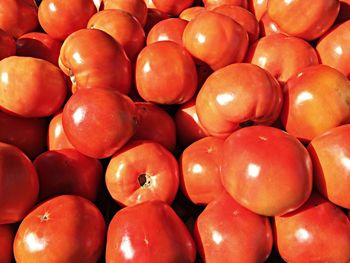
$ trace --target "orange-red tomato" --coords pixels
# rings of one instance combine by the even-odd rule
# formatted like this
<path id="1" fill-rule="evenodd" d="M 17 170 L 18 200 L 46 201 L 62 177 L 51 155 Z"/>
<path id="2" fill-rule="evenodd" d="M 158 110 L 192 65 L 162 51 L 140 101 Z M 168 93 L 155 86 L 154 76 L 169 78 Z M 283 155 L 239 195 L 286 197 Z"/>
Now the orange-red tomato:
<path id="1" fill-rule="evenodd" d="M 259 22 L 265 12 L 267 11 L 267 8 L 268 0 L 249 0 L 249 9 L 255 16 Z"/>
<path id="2" fill-rule="evenodd" d="M 87 25 L 88 28 L 98 29 L 103 31 L 107 33 L 113 37 L 123 48 L 131 61 L 135 61 L 140 50 L 144 47 L 145 43 L 145 34 L 142 26 L 136 18 L 130 14 L 124 11 L 115 9 L 101 11 L 91 17 Z"/>
<path id="3" fill-rule="evenodd" d="M 322 65 L 316 65 L 304 69 L 292 77 L 286 82 L 284 95 L 285 101 L 281 115 L 282 122 L 287 131 L 301 140 L 307 142 L 330 129 L 341 125 L 350 122 L 350 84 L 347 78 L 340 72 L 328 66 Z"/>
<path id="4" fill-rule="evenodd" d="M 0 189 L 0 224 L 8 224 L 18 222 L 23 219 L 26 214 L 35 204 L 37 200 L 39 189 L 38 177 L 33 165 L 26 155 L 16 147 L 5 143 L 0 143 L 0 182 L 1 180 Z"/>
<path id="5" fill-rule="evenodd" d="M 189 22 L 202 12 L 206 10 L 206 8 L 201 6 L 195 6 L 187 8 L 180 13 L 179 18 L 180 18 Z"/>
<path id="6" fill-rule="evenodd" d="M 11 226 L 9 225 L 0 225 L 0 249 L 1 247 L 0 262 L 3 263 L 10 263 L 12 262 L 13 252 L 13 242 L 15 234 Z"/>
<path id="7" fill-rule="evenodd" d="M 248 35 L 245 29 L 231 18 L 225 15 L 210 11 L 203 11 L 196 17 L 189 22 L 184 31 L 183 36 L 183 42 L 185 47 L 196 59 L 209 65 L 212 69 L 216 70 L 223 67 L 236 62 L 241 62 L 244 58 L 248 45 L 249 40 Z"/>
<path id="8" fill-rule="evenodd" d="M 144 100 L 164 104 L 183 104 L 192 98 L 197 88 L 197 74 L 195 65 L 189 53 L 180 45 L 171 41 L 161 41 L 146 46 L 140 53 L 137 59 L 136 66 L 136 86 L 140 95 Z"/>
<path id="9" fill-rule="evenodd" d="M 293 263 L 296 262 L 300 263 L 319 262 L 343 262 L 345 263 L 350 261 L 350 222 L 346 215 L 336 206 L 330 202 L 320 197 L 318 194 L 314 193 L 308 201 L 302 207 L 295 211 L 286 215 L 274 218 L 275 240 L 275 244 L 280 254 L 285 261 Z"/>
<path id="10" fill-rule="evenodd" d="M 191 6 L 192 5 L 194 0 L 152 0 L 155 7 L 160 10 L 168 14 L 173 16 L 177 16 L 185 9 Z"/>
<path id="11" fill-rule="evenodd" d="M 271 18 L 266 11 L 262 16 L 259 22 L 260 30 L 260 34 L 263 38 L 263 36 L 267 36 L 275 34 L 283 33 L 279 26 L 276 23 L 276 22 L 271 19 Z"/>
<path id="12" fill-rule="evenodd" d="M 135 131 L 136 121 L 136 109 L 132 100 L 119 92 L 107 89 L 98 89 L 83 89 L 78 91 L 70 97 L 65 106 L 63 112 L 62 121 L 64 130 L 68 139 L 77 150 L 86 155 L 95 158 L 105 158 L 111 156 L 127 142 L 131 138 Z"/>
<path id="13" fill-rule="evenodd" d="M 17 263 L 51 262 L 52 263 L 73 262 L 96 263 L 102 254 L 105 240 L 106 226 L 102 215 L 96 206 L 88 200 L 78 196 L 70 195 L 63 195 L 49 200 L 39 205 L 28 214 L 21 223 L 14 240 L 14 255 Z"/>
<path id="14" fill-rule="evenodd" d="M 0 60 L 10 56 L 14 56 L 16 53 L 16 43 L 13 37 L 8 33 L 0 28 Z"/>
<path id="15" fill-rule="evenodd" d="M 222 5 L 231 5 L 240 6 L 244 8 L 247 8 L 248 6 L 248 1 L 246 0 L 203 0 L 203 2 L 206 8 L 210 10 Z"/>
<path id="16" fill-rule="evenodd" d="M 106 182 L 107 188 L 113 199 L 123 206 L 130 206 L 139 203 L 152 200 L 161 200 L 170 204 L 173 202 L 179 186 L 179 169 L 178 164 L 175 158 L 168 150 L 158 143 L 144 140 L 131 142 L 124 147 L 112 157 L 106 171 Z"/>
<path id="17" fill-rule="evenodd" d="M 37 58 L 11 56 L 0 61 L 0 107 L 4 110 L 23 117 L 42 117 L 52 115 L 60 109 L 66 97 L 67 91 L 65 80 L 63 75 L 59 68 L 48 62 Z"/>
<path id="18" fill-rule="evenodd" d="M 198 250 L 203 260 L 207 263 L 224 263 L 229 261 L 231 263 L 239 263 L 243 262 L 247 263 L 264 262 L 268 257 L 271 251 L 273 242 L 271 226 L 267 217 L 258 215 L 241 206 L 227 193 L 225 191 L 210 203 L 199 216 L 196 222 L 194 233 Z"/>
<path id="19" fill-rule="evenodd" d="M 53 150 L 68 149 L 74 148 L 74 147 L 69 141 L 64 131 L 62 123 L 62 112 L 61 112 L 57 114 L 51 119 L 48 129 L 48 134 L 47 145 L 49 150 Z"/>
<path id="20" fill-rule="evenodd" d="M 67 38 L 67 36 L 78 30 L 86 27 L 88 21 L 92 15 L 96 13 L 97 10 L 94 4 L 93 0 L 72 0 L 68 1 L 54 0 L 42 0 L 42 1 L 39 7 L 38 16 L 40 24 L 43 29 L 47 33 L 52 37 L 59 40 L 63 40 Z"/>
<path id="21" fill-rule="evenodd" d="M 309 154 L 302 144 L 294 137 L 278 129 L 264 126 L 253 126 L 240 129 L 227 138 L 224 144 L 221 171 L 223 185 L 235 200 L 245 207 L 256 213 L 268 216 L 279 215 L 285 214 L 298 208 L 309 198 L 312 188 L 312 163 Z"/>
<path id="22" fill-rule="evenodd" d="M 122 46 L 110 35 L 98 29 L 82 29 L 71 34 L 64 42 L 61 49 L 59 60 L 59 66 L 66 75 L 71 77 L 73 84 L 73 93 L 78 89 L 94 88 L 113 89 L 126 94 L 130 91 L 131 81 L 131 64 Z"/>
<path id="23" fill-rule="evenodd" d="M 196 252 L 195 245 L 191 235 L 184 224 L 168 204 L 160 201 L 151 201 L 133 206 L 124 208 L 117 212 L 113 218 L 108 228 L 106 252 L 106 263 L 125 263 L 129 262 L 138 263 L 164 263 L 162 262 L 173 263 L 177 262 L 186 263 L 194 263 Z"/>

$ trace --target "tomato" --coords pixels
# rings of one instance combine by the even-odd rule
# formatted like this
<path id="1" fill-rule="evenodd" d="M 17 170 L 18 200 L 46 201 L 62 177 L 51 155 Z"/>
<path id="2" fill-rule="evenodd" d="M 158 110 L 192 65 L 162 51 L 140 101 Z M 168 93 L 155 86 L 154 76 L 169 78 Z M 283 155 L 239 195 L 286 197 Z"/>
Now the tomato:
<path id="1" fill-rule="evenodd" d="M 122 46 L 108 34 L 98 29 L 82 29 L 71 34 L 64 42 L 61 49 L 59 60 L 59 66 L 66 75 L 71 77 L 73 84 L 73 93 L 78 89 L 95 88 L 114 89 L 126 94 L 130 91 L 131 81 L 131 64 Z"/>
<path id="2" fill-rule="evenodd" d="M 240 6 L 244 8 L 247 8 L 248 6 L 248 1 L 246 0 L 203 0 L 203 2 L 206 8 L 209 9 L 213 9 L 219 6 L 226 5 L 231 5 Z"/>
<path id="3" fill-rule="evenodd" d="M 204 128 L 213 136 L 226 137 L 238 128 L 253 124 L 268 125 L 272 124 L 279 116 L 282 105 L 282 91 L 276 79 L 263 69 L 255 65 L 244 63 L 235 63 L 216 71 L 208 78 L 199 92 L 196 101 L 196 108 L 199 119 Z"/>
<path id="4" fill-rule="evenodd" d="M 163 262 L 172 263 L 194 263 L 196 252 L 194 242 L 186 227 L 170 206 L 163 202 L 159 201 L 151 201 L 122 209 L 116 213 L 111 222 L 108 229 L 106 252 L 106 263 L 122 263 L 131 261 L 134 263 L 159 263 Z"/>
<path id="5" fill-rule="evenodd" d="M 211 201 L 198 218 L 195 225 L 195 237 L 197 246 L 202 259 L 207 263 L 223 263 L 230 259 L 229 262 L 247 262 L 245 263 L 263 262 L 267 259 L 271 251 L 273 242 L 271 226 L 267 217 L 258 215 L 241 206 L 227 193 L 225 191 L 213 201 Z"/>
<path id="6" fill-rule="evenodd" d="M 213 200 L 222 193 L 224 189 L 222 185 L 220 176 L 222 152 L 224 140 L 219 138 L 211 137 L 206 137 L 193 143 L 184 150 L 180 158 L 181 190 L 187 197 L 191 201 L 196 204 L 207 204 Z"/>
<path id="7" fill-rule="evenodd" d="M 250 0 L 249 3 L 249 9 L 255 16 L 259 22 L 265 12 L 267 11 L 267 6 L 268 0 Z"/>
<path id="8" fill-rule="evenodd" d="M 0 249 L 1 247 L 0 262 L 3 263 L 10 263 L 12 262 L 13 252 L 13 242 L 15 234 L 11 226 L 9 225 L 0 225 Z"/>
<path id="9" fill-rule="evenodd" d="M 294 262 L 302 263 L 311 262 L 332 262 L 345 263 L 350 261 L 350 222 L 346 215 L 336 206 L 322 198 L 318 194 L 314 193 L 308 201 L 299 209 L 289 214 L 275 218 L 274 229 L 275 227 L 275 244 L 280 254 L 285 261 L 293 263 Z"/>
<path id="10" fill-rule="evenodd" d="M 14 39 L 10 34 L 5 31 L 1 29 L 0 30 L 0 60 L 10 56 L 14 56 L 16 53 L 16 43 Z"/>
<path id="11" fill-rule="evenodd" d="M 46 33 L 52 37 L 59 40 L 65 40 L 69 35 L 78 30 L 86 27 L 86 25 L 91 16 L 97 12 L 96 8 L 94 4 L 93 0 L 70 0 L 69 2 L 58 0 L 42 0 L 42 1 L 39 7 L 38 16 L 40 24 Z"/>
<path id="12" fill-rule="evenodd" d="M 202 12 L 206 10 L 206 8 L 201 6 L 195 6 L 187 8 L 180 13 L 179 18 L 180 18 L 189 22 Z"/>
<path id="13" fill-rule="evenodd" d="M 198 61 L 208 64 L 212 69 L 216 70 L 233 63 L 240 62 L 244 59 L 245 54 L 247 50 L 249 38 L 245 29 L 231 18 L 224 15 L 209 11 L 203 12 L 189 22 L 184 31 L 183 36 L 183 42 L 185 47 Z"/>
<path id="14" fill-rule="evenodd" d="M 177 16 L 185 9 L 191 6 L 192 5 L 194 0 L 152 0 L 156 8 L 168 14 L 173 16 Z"/>
<path id="15" fill-rule="evenodd" d="M 0 107 L 4 110 L 23 117 L 42 117 L 51 115 L 58 111 L 64 102 L 67 92 L 64 76 L 58 68 L 49 62 L 39 59 L 27 57 L 23 57 L 11 56 L 0 61 Z"/>
<path id="16" fill-rule="evenodd" d="M 173 202 L 179 186 L 179 169 L 178 164 L 174 156 L 160 144 L 150 141 L 140 140 L 131 142 L 124 147 L 112 157 L 108 165 L 105 176 L 107 188 L 113 199 L 123 206 L 130 206 L 139 203 L 151 200 L 161 200 L 170 204 Z"/>
<path id="17" fill-rule="evenodd" d="M 141 25 L 135 17 L 128 13 L 121 10 L 105 10 L 99 12 L 91 17 L 87 25 L 88 28 L 98 29 L 103 31 L 107 33 L 113 37 L 123 48 L 131 61 L 135 61 L 140 50 L 144 47 L 145 43 L 145 34 L 143 29 Z"/>
<path id="18" fill-rule="evenodd" d="M 283 31 L 280 28 L 276 23 L 276 22 L 271 19 L 271 18 L 266 11 L 262 16 L 260 22 L 259 20 L 260 31 L 260 35 L 263 36 L 268 36 L 270 35 L 282 33 L 283 35 Z"/>
<path id="19" fill-rule="evenodd" d="M 23 219 L 26 214 L 35 204 L 37 200 L 39 189 L 38 177 L 33 165 L 26 155 L 16 147 L 5 143 L 0 143 L 0 182 L 1 180 L 0 189 L 0 224 L 8 224 L 18 222 Z"/>
<path id="20" fill-rule="evenodd" d="M 137 59 L 135 72 L 136 84 L 137 89 L 140 95 L 144 100 L 154 102 L 161 104 L 181 104 L 191 99 L 197 88 L 197 75 L 195 65 L 189 53 L 180 45 L 171 41 L 161 41 L 146 46 L 140 53 Z"/>
<path id="21" fill-rule="evenodd" d="M 48 129 L 48 133 L 47 144 L 49 150 L 57 150 L 70 148 L 74 148 L 70 142 L 69 141 L 64 131 L 62 123 L 62 112 L 58 112 L 51 120 Z"/>
<path id="22" fill-rule="evenodd" d="M 126 96 L 116 91 L 105 89 L 98 89 L 83 89 L 78 91 L 70 97 L 65 106 L 63 111 L 62 120 L 64 130 L 68 139 L 77 150 L 86 155 L 93 158 L 105 158 L 111 156 L 127 142 L 131 138 L 135 131 L 136 127 L 136 109 L 134 103 Z"/>
<path id="23" fill-rule="evenodd" d="M 307 200 L 311 193 L 312 187 L 312 163 L 308 152 L 298 140 L 292 136 L 278 129 L 264 126 L 254 126 L 241 129 L 235 132 L 226 139 L 224 144 L 221 170 L 222 182 L 225 188 L 238 203 L 256 213 L 267 216 L 280 215 L 285 214 L 298 208 Z"/>
<path id="24" fill-rule="evenodd" d="M 287 131 L 292 135 L 297 137 L 304 142 L 308 142 L 317 136 L 322 134 L 330 129 L 341 125 L 350 122 L 350 84 L 347 78 L 340 72 L 328 66 L 322 65 L 317 65 L 306 68 L 295 75 L 288 80 L 285 86 L 285 93 L 284 95 L 285 101 L 281 115 L 282 121 Z"/>
<path id="25" fill-rule="evenodd" d="M 69 195 L 63 195 L 49 200 L 39 205 L 28 214 L 21 223 L 14 240 L 14 255 L 17 263 L 46 262 L 54 263 L 73 262 L 78 262 L 93 263 L 97 262 L 103 251 L 106 230 L 106 226 L 102 215 L 95 205 L 86 199 L 77 196 Z"/>

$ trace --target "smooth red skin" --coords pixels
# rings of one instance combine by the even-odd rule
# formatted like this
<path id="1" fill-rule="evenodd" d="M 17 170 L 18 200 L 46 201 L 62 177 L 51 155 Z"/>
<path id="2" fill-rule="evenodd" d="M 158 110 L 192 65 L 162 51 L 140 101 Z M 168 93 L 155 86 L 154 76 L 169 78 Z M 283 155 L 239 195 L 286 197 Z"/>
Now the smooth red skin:
<path id="1" fill-rule="evenodd" d="M 37 58 L 11 56 L 0 61 L 0 109 L 24 117 L 43 117 L 51 115 L 58 111 L 63 104 L 67 93 L 66 83 L 63 75 L 59 68 L 48 62 Z"/>
<path id="2" fill-rule="evenodd" d="M 30 159 L 34 159 L 36 157 L 41 153 L 45 151 L 46 147 L 46 142 L 48 122 L 46 119 L 40 118 L 23 118 L 11 115 L 4 112 L 0 111 L 0 142 L 10 144 L 15 146 L 22 150 Z"/>
<path id="3" fill-rule="evenodd" d="M 62 112 L 61 112 L 57 114 L 51 119 L 48 129 L 48 133 L 47 144 L 48 150 L 72 149 L 74 149 L 74 147 L 69 141 L 64 131 L 62 121 Z"/>
<path id="4" fill-rule="evenodd" d="M 262 16 L 259 22 L 260 33 L 261 37 L 267 36 L 275 34 L 283 33 L 282 31 L 276 23 L 270 17 L 266 11 Z"/>
<path id="5" fill-rule="evenodd" d="M 327 65 L 336 69 L 343 73 L 347 78 L 350 78 L 350 66 L 347 62 L 350 58 L 350 47 L 349 49 L 350 41 L 350 21 L 346 21 L 325 34 L 322 38 L 318 43 L 316 47 L 322 64 Z"/>
<path id="6" fill-rule="evenodd" d="M 313 40 L 319 37 L 331 27 L 335 20 L 338 14 L 340 5 L 338 0 L 320 0 L 310 5 L 309 2 L 302 0 L 283 1 L 279 0 L 269 0 L 268 3 L 267 11 L 272 20 L 276 22 L 279 27 L 286 33 L 290 35 L 306 39 L 307 40 Z"/>
<path id="7" fill-rule="evenodd" d="M 340 7 L 338 15 L 336 20 L 335 23 L 336 24 L 342 23 L 350 19 L 350 0 L 340 0 L 339 3 L 340 3 Z"/>
<path id="8" fill-rule="evenodd" d="M 0 11 L 1 15 L 0 20 L 0 28 L 5 31 L 11 35 L 15 38 L 17 38 L 24 34 L 28 32 L 34 31 L 38 26 L 38 9 L 34 1 L 30 0 L 2 0 L 0 4 Z"/>
<path id="9" fill-rule="evenodd" d="M 248 47 L 249 38 L 245 29 L 231 18 L 211 11 L 202 11 L 199 15 L 189 22 L 184 31 L 183 36 L 183 42 L 185 47 L 196 59 L 209 65 L 214 71 L 230 64 L 240 62 L 243 60 Z"/>
<path id="10" fill-rule="evenodd" d="M 249 40 L 249 45 L 253 43 L 258 39 L 259 35 L 259 25 L 258 21 L 254 15 L 246 9 L 245 8 L 233 5 L 223 5 L 213 9 L 213 11 L 230 17 L 234 20 L 244 28 L 248 34 Z"/>
<path id="11" fill-rule="evenodd" d="M 24 218 L 26 214 L 35 204 L 37 200 L 39 189 L 38 177 L 33 165 L 26 155 L 16 147 L 9 144 L 0 143 L 0 220 L 0 224 L 9 224 L 18 222 Z"/>
<path id="12" fill-rule="evenodd" d="M 143 202 L 154 200 L 161 200 L 169 204 L 173 202 L 179 186 L 179 166 L 174 156 L 165 148 L 160 144 L 150 141 L 141 140 L 131 142 L 124 147 L 112 156 L 107 168 L 105 178 L 107 188 L 113 199 L 123 206 L 131 206 Z M 141 186 L 138 180 L 139 176 L 144 174 L 150 177 L 150 182 L 149 186 Z"/>
<path id="13" fill-rule="evenodd" d="M 17 56 L 26 56 L 43 59 L 48 61 L 58 66 L 59 55 L 62 44 L 61 42 L 53 38 L 49 35 L 44 33 L 38 32 L 32 32 L 23 35 L 17 39 L 16 44 L 16 52 Z"/>
<path id="14" fill-rule="evenodd" d="M 170 18 L 161 21 L 154 26 L 149 32 L 147 38 L 147 45 L 160 41 L 165 41 L 167 40 L 175 42 L 179 44 L 179 45 L 183 45 L 182 39 L 183 33 L 184 30 L 188 22 L 185 20 L 178 18 Z"/>
<path id="15" fill-rule="evenodd" d="M 231 5 L 240 6 L 244 8 L 247 8 L 248 6 L 248 1 L 246 0 L 202 0 L 206 8 L 210 10 L 222 5 Z"/>
<path id="16" fill-rule="evenodd" d="M 175 123 L 172 117 L 164 110 L 156 105 L 152 103 L 144 102 L 136 102 L 137 118 L 137 128 L 132 140 L 150 140 L 159 143 L 170 151 L 172 151 L 175 149 L 176 141 L 176 128 Z"/>
<path id="17" fill-rule="evenodd" d="M 153 27 L 155 25 L 159 22 L 170 17 L 169 15 L 155 8 L 148 8 L 147 18 L 146 23 L 144 27 L 145 33 L 148 33 Z"/>
<path id="18" fill-rule="evenodd" d="M 0 259 L 0 263 L 11 263 L 13 255 L 13 242 L 15 234 L 11 226 L 9 225 L 0 225 L 0 244 L 1 250 Z"/>
<path id="19" fill-rule="evenodd" d="M 219 138 L 211 137 L 205 137 L 193 143 L 184 150 L 180 158 L 180 170 L 181 178 L 180 182 L 182 192 L 185 194 L 190 201 L 196 204 L 207 204 L 219 196 L 224 190 L 220 177 L 221 162 L 222 152 L 224 140 Z"/>
<path id="20" fill-rule="evenodd" d="M 194 0 L 152 0 L 156 8 L 168 14 L 173 16 L 177 16 L 184 10 L 189 7 L 193 4 Z"/>
<path id="21" fill-rule="evenodd" d="M 309 198 L 312 188 L 312 163 L 309 154 L 302 144 L 294 137 L 276 128 L 261 126 L 251 126 L 239 130 L 235 132 L 226 139 L 224 144 L 221 171 L 221 176 L 222 182 L 225 188 L 237 202 L 254 212 L 261 215 L 272 216 L 285 214 L 298 208 Z"/>
<path id="22" fill-rule="evenodd" d="M 106 226 L 102 214 L 95 205 L 86 199 L 78 196 L 70 195 L 65 195 L 53 198 L 39 205 L 28 214 L 21 223 L 14 240 L 14 255 L 17 263 L 48 262 L 54 263 L 77 262 L 96 263 L 103 252 L 106 230 Z"/>
<path id="23" fill-rule="evenodd" d="M 1 29 L 0 30 L 0 60 L 1 60 L 7 57 L 12 56 L 16 54 L 16 43 L 14 39 L 10 34 L 5 31 Z"/>
<path id="24" fill-rule="evenodd" d="M 234 131 L 240 128 L 240 124 L 247 121 L 252 121 L 256 124 L 263 125 L 271 125 L 279 116 L 282 106 L 282 90 L 277 81 L 272 75 L 263 69 L 255 65 L 246 63 L 237 63 L 228 66 L 216 71 L 208 78 L 199 92 L 196 101 L 196 110 L 200 121 L 203 126 L 211 135 L 224 138 L 230 135 Z"/>
<path id="25" fill-rule="evenodd" d="M 218 263 L 231 262 L 245 262 L 249 263 L 262 262 L 266 261 L 271 251 L 272 247 L 273 239 L 271 227 L 268 218 L 263 216 L 258 215 L 241 206 L 227 193 L 223 191 L 214 201 L 210 202 L 204 210 L 199 216 L 196 222 L 194 232 L 197 248 L 204 262 L 209 263 Z"/>
<path id="26" fill-rule="evenodd" d="M 67 194 L 81 196 L 93 202 L 96 200 L 102 178 L 103 169 L 99 160 L 88 157 L 80 153 L 74 149 L 61 149 L 63 150 L 51 151 L 47 151 L 38 156 L 33 163 L 38 175 L 40 188 L 39 195 L 39 200 L 44 200 L 55 196 Z"/>
<path id="27" fill-rule="evenodd" d="M 345 263 L 350 261 L 350 222 L 346 215 L 335 205 L 319 196 L 315 192 L 308 201 L 299 209 L 291 213 L 274 219 L 275 244 L 281 256 L 285 261 L 293 263 L 294 262 L 302 263 L 313 262 L 330 262 Z"/>
<path id="28" fill-rule="evenodd" d="M 97 13 L 91 17 L 88 23 L 87 28 L 99 29 L 109 34 L 122 46 L 126 53 L 128 57 L 131 61 L 136 61 L 137 56 L 145 44 L 145 33 L 142 26 L 136 18 L 130 14 L 124 11 L 115 9 L 111 9 L 109 10 L 104 10 Z"/>
<path id="29" fill-rule="evenodd" d="M 208 133 L 199 121 L 198 115 L 197 114 L 195 104 L 195 98 L 182 105 L 177 111 L 174 118 L 175 120 L 177 137 L 179 141 L 182 145 L 186 147 L 192 143 L 196 141 L 209 135 Z"/>
<path id="30" fill-rule="evenodd" d="M 90 17 L 95 14 L 97 10 L 94 4 L 93 0 L 72 0 L 68 2 L 59 0 L 42 0 L 42 1 L 39 7 L 38 15 L 39 21 L 41 26 L 47 34 L 54 38 L 62 41 L 66 39 L 69 35 L 78 30 L 85 28 Z"/>
<path id="31" fill-rule="evenodd" d="M 137 91 L 144 100 L 161 104 L 182 104 L 190 100 L 196 92 L 198 82 L 196 68 L 191 55 L 180 45 L 171 41 L 161 41 L 146 46 L 140 53 L 137 59 L 135 74 Z"/>
<path id="32" fill-rule="evenodd" d="M 248 0 L 249 9 L 255 16 L 259 22 L 265 12 L 267 11 L 267 6 L 268 0 Z"/>
<path id="33" fill-rule="evenodd" d="M 151 201 L 119 210 L 113 218 L 108 228 L 106 254 L 106 263 L 124 263 L 132 261 L 134 263 L 161 263 L 165 262 L 170 263 L 193 263 L 195 260 L 196 251 L 194 242 L 189 232 L 184 224 L 168 204 L 160 201 Z"/>
<path id="34" fill-rule="evenodd" d="M 116 91 L 105 89 L 82 89 L 73 94 L 67 102 L 63 111 L 62 120 L 64 131 L 68 139 L 75 148 L 82 153 L 90 157 L 99 159 L 108 157 L 112 155 L 118 150 L 131 138 L 135 131 L 136 119 L 136 109 L 134 104 L 130 98 Z"/>
<path id="35" fill-rule="evenodd" d="M 323 134 L 313 139 L 308 146 L 308 150 L 312 159 L 314 166 L 314 177 L 315 185 L 320 193 L 333 203 L 346 208 L 350 209 L 350 195 L 349 191 L 350 183 L 350 168 L 348 164 L 348 161 L 350 157 L 350 141 L 348 137 L 350 129 L 350 124 L 345 125 L 334 128 Z"/>
<path id="36" fill-rule="evenodd" d="M 202 12 L 206 10 L 206 8 L 201 6 L 195 6 L 187 8 L 186 9 L 182 11 L 179 15 L 179 19 L 180 18 L 189 22 L 190 21 L 196 17 Z"/>
<path id="37" fill-rule="evenodd" d="M 61 49 L 59 60 L 59 66 L 66 75 L 73 78 L 73 94 L 76 90 L 83 89 L 96 88 L 111 89 L 116 90 L 126 95 L 130 91 L 132 74 L 131 71 L 131 64 L 122 46 L 111 36 L 103 31 L 96 29 L 82 29 L 71 34 L 64 42 Z"/>
<path id="38" fill-rule="evenodd" d="M 281 115 L 282 122 L 288 133 L 298 138 L 304 142 L 308 142 L 314 138 L 331 129 L 346 123 L 350 122 L 350 109 L 349 105 L 350 97 L 350 84 L 347 78 L 340 72 L 328 66 L 322 65 L 317 65 L 306 68 L 296 75 L 290 78 L 285 84 L 284 103 Z"/>
<path id="39" fill-rule="evenodd" d="M 257 65 L 271 73 L 282 85 L 292 76 L 307 67 L 319 64 L 318 56 L 316 50 L 307 42 L 302 39 L 281 34 L 276 34 L 261 38 L 254 44 L 250 47 L 245 60 L 250 63 Z"/>

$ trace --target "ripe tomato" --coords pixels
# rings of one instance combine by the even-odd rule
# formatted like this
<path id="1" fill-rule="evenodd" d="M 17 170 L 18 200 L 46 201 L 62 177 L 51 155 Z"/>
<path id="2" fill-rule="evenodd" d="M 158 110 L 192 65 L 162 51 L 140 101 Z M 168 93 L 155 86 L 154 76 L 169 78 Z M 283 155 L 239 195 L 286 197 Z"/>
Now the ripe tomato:
<path id="1" fill-rule="evenodd" d="M 194 0 L 152 0 L 156 8 L 168 14 L 173 16 L 177 16 L 185 9 L 191 6 L 192 5 Z"/>
<path id="2" fill-rule="evenodd" d="M 14 56 L 16 53 L 16 43 L 14 39 L 10 34 L 5 31 L 1 29 L 0 30 L 0 60 L 10 56 Z"/>
<path id="3" fill-rule="evenodd" d="M 201 6 L 195 6 L 187 8 L 180 13 L 179 18 L 180 18 L 189 22 L 202 12 L 206 10 L 206 8 Z"/>
<path id="4" fill-rule="evenodd" d="M 266 36 L 282 33 L 280 34 L 285 34 L 276 23 L 276 22 L 271 19 L 271 18 L 266 11 L 262 16 L 259 22 L 260 30 L 260 35 L 262 36 Z"/>
<path id="5" fill-rule="evenodd" d="M 62 112 L 61 112 L 57 114 L 51 119 L 48 129 L 48 133 L 47 144 L 49 150 L 57 150 L 70 148 L 74 148 L 74 147 L 69 141 L 64 131 L 62 123 Z"/>
<path id="6" fill-rule="evenodd" d="M 265 12 L 267 11 L 267 6 L 268 0 L 250 0 L 249 3 L 249 9 L 255 16 L 259 22 Z"/>
<path id="7" fill-rule="evenodd" d="M 210 10 L 215 8 L 219 6 L 226 5 L 231 5 L 240 6 L 244 8 L 247 8 L 248 6 L 248 1 L 246 0 L 203 0 L 203 2 L 206 8 Z"/>
<path id="8" fill-rule="evenodd" d="M 12 262 L 13 252 L 13 242 L 15 234 L 11 226 L 9 225 L 0 225 L 0 249 L 1 247 L 0 262 L 3 263 L 10 263 Z"/>

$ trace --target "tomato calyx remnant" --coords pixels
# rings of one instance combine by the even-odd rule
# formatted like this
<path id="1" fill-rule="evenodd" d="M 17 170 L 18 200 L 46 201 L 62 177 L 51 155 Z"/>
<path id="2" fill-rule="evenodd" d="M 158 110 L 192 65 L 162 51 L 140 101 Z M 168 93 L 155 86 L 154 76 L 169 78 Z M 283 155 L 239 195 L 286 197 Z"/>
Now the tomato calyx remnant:
<path id="1" fill-rule="evenodd" d="M 41 222 L 44 222 L 45 220 L 45 222 L 49 220 L 49 214 L 50 213 L 46 212 L 44 214 L 39 216 Z"/>
<path id="2" fill-rule="evenodd" d="M 151 185 L 151 176 L 146 174 L 140 174 L 138 177 L 138 181 L 141 187 L 144 188 L 149 188 Z"/>

